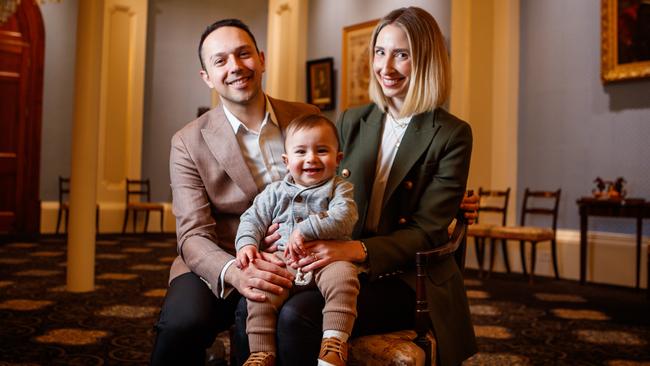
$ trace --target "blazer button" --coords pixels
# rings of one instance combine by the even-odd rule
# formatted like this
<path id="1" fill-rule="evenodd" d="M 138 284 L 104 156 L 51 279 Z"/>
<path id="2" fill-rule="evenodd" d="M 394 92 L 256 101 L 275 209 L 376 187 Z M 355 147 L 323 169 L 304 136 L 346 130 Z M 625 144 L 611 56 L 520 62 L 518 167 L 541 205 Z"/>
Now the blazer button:
<path id="1" fill-rule="evenodd" d="M 405 181 L 404 184 L 404 188 L 407 190 L 411 190 L 413 187 L 413 182 L 411 181 Z"/>
<path id="2" fill-rule="evenodd" d="M 303 221 L 303 219 L 299 217 L 294 220 L 298 223 L 299 223 Z"/>
<path id="3" fill-rule="evenodd" d="M 408 221 L 403 217 L 401 218 L 399 218 L 398 223 L 401 225 L 405 224 Z"/>
<path id="4" fill-rule="evenodd" d="M 346 168 L 342 170 L 341 175 L 344 178 L 348 178 L 351 174 L 349 170 L 349 169 Z"/>
<path id="5" fill-rule="evenodd" d="M 299 195 L 295 197 L 295 202 L 298 202 L 299 203 L 303 201 L 303 198 Z"/>

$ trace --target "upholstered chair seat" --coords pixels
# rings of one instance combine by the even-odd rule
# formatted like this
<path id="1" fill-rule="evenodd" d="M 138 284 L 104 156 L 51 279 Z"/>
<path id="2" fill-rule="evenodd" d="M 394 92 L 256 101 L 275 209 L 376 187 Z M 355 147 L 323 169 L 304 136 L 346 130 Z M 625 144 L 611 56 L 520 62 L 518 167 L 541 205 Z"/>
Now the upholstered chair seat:
<path id="1" fill-rule="evenodd" d="M 391 365 L 410 366 L 421 366 L 425 364 L 425 352 L 412 341 L 417 336 L 414 330 L 405 330 L 395 332 L 375 335 L 364 336 L 351 339 L 350 344 L 348 365 L 381 366 Z M 431 342 L 432 365 L 436 365 L 436 341 L 431 332 L 426 335 Z"/>
<path id="2" fill-rule="evenodd" d="M 555 234 L 553 230 L 549 228 L 532 227 L 528 226 L 522 227 L 501 227 L 497 226 L 490 229 L 490 236 L 496 239 L 517 240 L 532 241 L 536 242 L 548 240 L 552 240 L 555 238 Z"/>

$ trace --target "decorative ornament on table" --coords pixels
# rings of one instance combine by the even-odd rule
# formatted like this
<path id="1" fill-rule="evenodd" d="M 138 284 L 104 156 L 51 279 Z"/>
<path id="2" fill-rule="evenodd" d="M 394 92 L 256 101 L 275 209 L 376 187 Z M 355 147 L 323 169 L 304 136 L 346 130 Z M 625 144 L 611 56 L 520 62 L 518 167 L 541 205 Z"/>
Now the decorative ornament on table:
<path id="1" fill-rule="evenodd" d="M 621 199 L 625 198 L 627 192 L 624 188 L 624 186 L 627 182 L 626 181 L 623 177 L 619 177 L 613 182 L 615 183 L 609 185 L 608 192 L 608 197 L 611 199 Z"/>
<path id="2" fill-rule="evenodd" d="M 594 181 L 596 188 L 592 189 L 592 194 L 595 198 L 600 199 L 621 199 L 625 198 L 627 191 L 623 188 L 627 182 L 623 177 L 619 177 L 614 181 L 608 181 L 604 180 L 600 177 L 597 177 Z"/>

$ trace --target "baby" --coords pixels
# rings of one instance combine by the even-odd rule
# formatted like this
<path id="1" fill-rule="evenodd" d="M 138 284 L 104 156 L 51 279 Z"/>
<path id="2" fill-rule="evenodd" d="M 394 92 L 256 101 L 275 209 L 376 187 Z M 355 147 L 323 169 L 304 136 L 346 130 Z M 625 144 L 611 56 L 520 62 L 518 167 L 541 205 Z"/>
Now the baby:
<path id="1" fill-rule="evenodd" d="M 351 183 L 335 175 L 339 163 L 342 159 L 336 129 L 333 123 L 322 115 L 306 115 L 293 120 L 286 129 L 285 152 L 282 157 L 290 173 L 284 179 L 270 184 L 255 199 L 251 207 L 242 215 L 235 242 L 237 251 L 237 265 L 242 267 L 259 257 L 259 246 L 271 224 L 278 222 L 280 238 L 276 243 L 279 249 L 275 254 L 289 264 L 314 254 L 307 251 L 302 243 L 317 239 L 349 240 L 358 216 Z M 356 315 L 356 299 L 359 291 L 358 270 L 351 262 L 336 261 L 328 264 L 312 273 L 302 273 L 299 268 L 292 293 L 316 286 L 326 299 L 323 311 L 323 337 L 317 365 L 345 365 L 347 360 L 347 339 L 351 333 Z M 286 290 L 282 295 L 264 292 L 267 300 L 263 302 L 248 301 L 247 331 L 251 354 L 244 365 L 274 365 L 276 354 L 276 327 L 278 310 L 291 294 Z"/>

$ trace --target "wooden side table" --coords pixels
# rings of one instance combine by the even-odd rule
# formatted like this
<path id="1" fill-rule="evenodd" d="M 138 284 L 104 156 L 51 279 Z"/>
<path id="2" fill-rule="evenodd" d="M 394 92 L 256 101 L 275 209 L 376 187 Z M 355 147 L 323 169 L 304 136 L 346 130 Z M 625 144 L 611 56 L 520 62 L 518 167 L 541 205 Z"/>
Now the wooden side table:
<path id="1" fill-rule="evenodd" d="M 597 199 L 589 197 L 584 197 L 577 200 L 580 216 L 580 283 L 584 284 L 586 280 L 587 237 L 589 216 L 612 217 L 635 218 L 636 222 L 636 288 L 639 288 L 640 278 L 640 258 L 642 235 L 642 219 L 650 217 L 650 204 L 643 199 L 636 198 L 628 199 Z"/>

